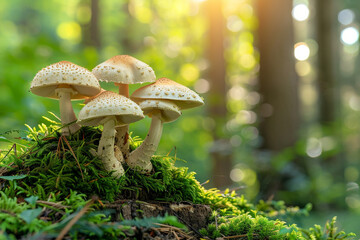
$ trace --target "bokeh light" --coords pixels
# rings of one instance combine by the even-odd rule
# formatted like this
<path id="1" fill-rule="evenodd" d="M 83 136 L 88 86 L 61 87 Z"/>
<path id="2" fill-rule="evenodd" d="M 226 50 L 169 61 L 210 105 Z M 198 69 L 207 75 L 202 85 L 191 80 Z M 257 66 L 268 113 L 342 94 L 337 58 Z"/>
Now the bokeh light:
<path id="1" fill-rule="evenodd" d="M 230 177 L 233 182 L 239 182 L 243 180 L 244 178 L 244 174 L 242 170 L 238 168 L 233 168 L 235 169 L 232 169 L 230 173 Z"/>
<path id="2" fill-rule="evenodd" d="M 77 42 L 81 40 L 81 28 L 79 24 L 75 22 L 64 22 L 60 24 L 59 24 L 57 28 L 57 33 L 61 38 L 66 40 L 73 41 Z"/>
<path id="3" fill-rule="evenodd" d="M 338 20 L 341 24 L 345 25 L 349 25 L 350 24 L 354 21 L 355 17 L 355 15 L 353 11 L 349 9 L 343 9 L 343 10 L 339 12 L 338 16 Z"/>
<path id="4" fill-rule="evenodd" d="M 341 39 L 342 43 L 343 43 L 347 45 L 352 45 L 354 44 L 358 41 L 359 37 L 359 30 L 354 27 L 347 27 L 341 31 Z"/>
<path id="5" fill-rule="evenodd" d="M 189 82 L 192 82 L 198 79 L 199 75 L 200 75 L 199 70 L 195 65 L 188 63 L 182 66 L 180 70 L 180 74 L 182 78 Z"/>
<path id="6" fill-rule="evenodd" d="M 296 59 L 300 61 L 304 61 L 308 59 L 310 55 L 310 50 L 307 44 L 303 42 L 302 42 L 295 44 L 294 49 L 294 55 Z"/>
<path id="7" fill-rule="evenodd" d="M 232 15 L 227 18 L 227 27 L 230 31 L 235 32 L 239 32 L 243 27 L 243 23 L 241 19 L 237 16 L 236 15 Z"/>
<path id="8" fill-rule="evenodd" d="M 204 79 L 200 79 L 195 83 L 194 88 L 198 93 L 202 94 L 208 92 L 210 88 L 210 84 L 208 80 Z"/>
<path id="9" fill-rule="evenodd" d="M 308 19 L 310 11 L 309 10 L 308 6 L 305 4 L 298 4 L 296 5 L 295 5 L 292 11 L 292 15 L 295 20 L 300 21 L 306 21 L 304 20 Z"/>
<path id="10" fill-rule="evenodd" d="M 306 76 L 311 73 L 312 68 L 309 62 L 307 61 L 300 61 L 302 62 L 297 62 L 295 65 L 295 69 L 298 75 L 302 77 Z"/>
<path id="11" fill-rule="evenodd" d="M 306 148 L 306 152 L 309 157 L 314 158 L 319 157 L 322 153 L 323 149 L 322 148 L 322 144 L 320 140 L 316 138 L 309 138 L 307 141 Z"/>

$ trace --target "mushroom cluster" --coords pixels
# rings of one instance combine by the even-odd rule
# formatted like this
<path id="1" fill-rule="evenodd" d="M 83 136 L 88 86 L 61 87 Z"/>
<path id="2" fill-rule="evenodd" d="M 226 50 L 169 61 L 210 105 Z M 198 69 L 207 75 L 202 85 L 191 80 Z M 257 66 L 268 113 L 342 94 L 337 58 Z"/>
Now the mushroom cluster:
<path id="1" fill-rule="evenodd" d="M 68 136 L 77 132 L 81 126 L 96 126 L 103 125 L 103 131 L 95 155 L 101 159 L 106 170 L 112 172 L 113 176 L 120 177 L 125 173 L 122 165 L 126 162 L 129 167 L 142 173 L 148 173 L 152 171 L 151 157 L 156 151 L 161 138 L 163 123 L 175 121 L 181 114 L 181 110 L 197 107 L 204 104 L 202 98 L 196 93 L 188 88 L 169 79 L 165 78 L 156 79 L 153 69 L 148 65 L 133 57 L 126 55 L 117 55 L 95 67 L 91 72 L 86 69 L 71 62 L 63 61 L 53 64 L 39 71 L 32 81 L 30 91 L 37 95 L 50 98 L 59 99 L 60 115 L 62 126 L 61 132 L 62 136 Z M 142 144 L 131 153 L 129 149 L 128 134 L 129 124 L 141 120 L 145 115 L 151 118 L 151 125 L 148 133 Z M 101 88 L 99 81 L 114 82 L 119 88 L 119 92 L 115 93 Z M 85 105 L 80 111 L 77 118 L 72 107 L 71 100 L 79 100 L 85 98 Z M 129 84 L 142 83 L 146 82 L 152 83 L 138 89 L 129 97 Z"/>

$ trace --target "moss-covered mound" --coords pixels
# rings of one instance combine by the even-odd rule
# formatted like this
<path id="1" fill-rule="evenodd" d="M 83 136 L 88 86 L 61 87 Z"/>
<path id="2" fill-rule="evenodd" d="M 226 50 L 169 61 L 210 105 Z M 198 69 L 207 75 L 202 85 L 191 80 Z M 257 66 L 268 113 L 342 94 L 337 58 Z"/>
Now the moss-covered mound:
<path id="1" fill-rule="evenodd" d="M 23 139 L 16 151 L 2 152 L 0 164 L 0 237 L 12 239 L 22 238 L 37 239 L 68 238 L 77 239 L 122 239 L 126 237 L 137 239 L 142 238 L 152 239 L 156 237 L 179 238 L 209 238 L 214 239 L 220 237 L 236 239 L 351 239 L 353 234 L 335 233 L 334 219 L 326 231 L 317 227 L 307 230 L 301 229 L 294 225 L 288 225 L 284 220 L 297 215 L 306 214 L 311 206 L 304 209 L 286 207 L 283 202 L 260 202 L 256 205 L 248 203 L 243 196 L 237 196 L 235 192 L 220 193 L 217 189 L 205 190 L 194 177 L 195 173 L 189 173 L 186 167 L 179 168 L 174 166 L 175 158 L 168 156 L 154 156 L 152 160 L 154 171 L 148 175 L 140 174 L 124 165 L 127 174 L 119 179 L 113 178 L 110 173 L 104 171 L 100 160 L 91 153 L 96 149 L 102 130 L 95 128 L 83 128 L 76 134 L 70 137 L 61 136 L 55 126 L 40 125 L 38 130 L 32 128 L 26 139 Z M 111 214 L 104 206 L 119 199 L 129 199 L 147 201 L 186 202 L 209 205 L 213 211 L 208 227 L 201 229 L 187 229 L 172 216 L 168 216 L 146 219 L 137 219 L 130 221 L 115 221 Z M 131 139 L 131 149 L 136 148 L 140 143 L 140 139 Z M 168 229 L 167 235 L 163 232 Z M 166 228 L 170 224 L 172 228 Z"/>

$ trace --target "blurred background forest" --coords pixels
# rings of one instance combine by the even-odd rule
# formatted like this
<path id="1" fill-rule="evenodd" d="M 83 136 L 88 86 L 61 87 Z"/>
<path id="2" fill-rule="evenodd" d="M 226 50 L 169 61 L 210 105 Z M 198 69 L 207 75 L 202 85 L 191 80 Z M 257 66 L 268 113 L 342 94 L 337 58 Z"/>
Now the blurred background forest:
<path id="1" fill-rule="evenodd" d="M 183 116 L 176 121 L 165 125 L 162 139 L 157 154 L 177 155 L 177 164 L 197 173 L 197 179 L 208 187 L 231 188 L 253 201 L 260 199 L 284 200 L 289 205 L 304 205 L 310 201 L 316 210 L 323 212 L 327 210 L 344 212 L 347 219 L 360 213 L 359 171 L 360 143 L 360 130 L 359 59 L 359 29 L 360 1 L 352 0 L 293 0 L 91 0 L 14 0 L 0 2 L 0 133 L 7 136 L 9 130 L 26 129 L 24 123 L 34 126 L 45 121 L 42 116 L 50 117 L 48 111 L 59 114 L 58 102 L 33 95 L 29 92 L 30 82 L 40 69 L 55 62 L 67 60 L 90 69 L 109 58 L 119 54 L 131 55 L 148 64 L 154 69 L 157 76 L 170 78 L 197 91 L 205 100 L 205 107 L 183 112 Z M 150 125 L 148 118 L 129 126 L 133 134 L 144 138 Z M 112 84 L 102 83 L 102 88 L 117 91 Z M 74 101 L 73 106 L 77 112 L 83 103 Z M 138 85 L 129 87 L 132 93 Z"/>

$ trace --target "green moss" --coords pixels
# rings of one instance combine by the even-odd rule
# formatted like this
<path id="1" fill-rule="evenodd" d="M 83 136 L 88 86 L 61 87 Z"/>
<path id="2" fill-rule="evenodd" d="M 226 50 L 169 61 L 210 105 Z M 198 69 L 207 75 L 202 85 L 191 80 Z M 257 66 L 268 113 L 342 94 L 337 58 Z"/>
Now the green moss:
<path id="1" fill-rule="evenodd" d="M 119 180 L 114 178 L 107 172 L 103 169 L 101 160 L 91 155 L 91 149 L 95 149 L 101 134 L 100 130 L 95 128 L 82 128 L 77 134 L 70 137 L 61 137 L 57 131 L 53 131 L 47 134 L 32 133 L 33 145 L 20 155 L 10 155 L 6 163 L 13 163 L 11 167 L 6 174 L 10 175 L 21 174 L 28 176 L 17 183 L 23 188 L 23 192 L 27 195 L 35 195 L 42 199 L 46 200 L 51 192 L 56 193 L 57 199 L 61 200 L 70 194 L 71 190 L 86 194 L 87 196 L 96 195 L 102 198 L 112 200 L 116 197 L 120 190 L 113 186 L 119 185 Z"/>
<path id="2" fill-rule="evenodd" d="M 58 128 L 53 126 L 40 125 L 38 130 L 32 128 L 24 145 L 29 146 L 21 152 L 4 155 L 1 162 L 2 168 L 0 179 L 0 193 L 2 197 L 0 201 L 0 223 L 3 218 L 4 233 L 14 237 L 35 233 L 56 234 L 77 214 L 94 195 L 98 196 L 102 201 L 113 201 L 117 199 L 125 199 L 152 200 L 174 202 L 186 201 L 199 204 L 207 204 L 212 208 L 213 214 L 207 228 L 199 230 L 202 235 L 212 238 L 231 236 L 235 239 L 349 239 L 353 236 L 341 232 L 337 233 L 334 224 L 335 220 L 327 225 L 328 238 L 322 238 L 321 229 L 317 226 L 308 230 L 300 229 L 294 225 L 288 225 L 285 221 L 295 216 L 307 214 L 311 207 L 310 205 L 302 209 L 296 207 L 288 208 L 284 202 L 262 201 L 255 205 L 248 203 L 244 196 L 239 196 L 234 192 L 221 193 L 216 189 L 205 190 L 195 178 L 195 173 L 189 172 L 187 168 L 174 166 L 175 158 L 170 156 L 155 156 L 151 159 L 155 170 L 150 175 L 144 175 L 132 170 L 125 165 L 125 175 L 119 179 L 114 178 L 103 169 L 101 160 L 91 154 L 97 147 L 101 133 L 101 129 L 85 127 L 73 136 L 63 137 L 58 132 Z M 97 213 L 93 209 L 99 209 L 99 204 L 91 208 L 92 212 L 80 220 L 69 235 L 75 239 L 81 236 L 86 236 L 91 238 L 102 237 L 109 239 L 115 239 L 119 236 L 132 236 L 128 228 L 120 228 L 125 222 L 111 222 L 109 215 L 103 212 Z M 21 199 L 39 199 L 67 206 L 63 209 L 39 202 L 32 203 L 18 202 L 16 198 Z M 135 149 L 142 141 L 138 138 L 130 138 L 131 150 Z M 47 221 L 40 219 L 41 214 L 36 215 L 42 208 L 46 209 Z M 139 220 L 131 224 L 140 224 L 144 223 Z M 144 222 L 158 221 L 153 219 Z"/>

